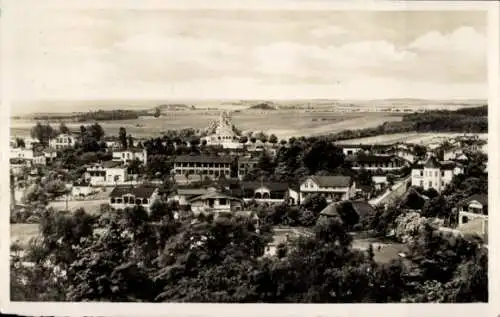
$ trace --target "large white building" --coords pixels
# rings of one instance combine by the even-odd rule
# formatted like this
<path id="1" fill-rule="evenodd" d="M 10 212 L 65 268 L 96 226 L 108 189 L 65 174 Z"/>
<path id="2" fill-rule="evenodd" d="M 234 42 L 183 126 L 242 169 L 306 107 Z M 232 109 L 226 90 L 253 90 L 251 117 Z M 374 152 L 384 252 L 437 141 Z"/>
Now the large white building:
<path id="1" fill-rule="evenodd" d="M 430 156 L 426 161 L 417 163 L 412 169 L 411 177 L 412 179 L 412 186 L 422 187 L 425 190 L 432 188 L 439 192 L 441 192 L 452 180 L 454 175 L 458 175 L 463 173 L 463 167 L 459 163 L 448 161 L 438 161 L 436 157 Z"/>
<path id="2" fill-rule="evenodd" d="M 64 134 L 59 134 L 56 138 L 52 139 L 49 141 L 49 145 L 53 148 L 57 150 L 75 146 L 76 138 L 69 134 L 66 134 L 62 133 Z"/>
<path id="3" fill-rule="evenodd" d="M 354 180 L 349 176 L 310 176 L 300 184 L 300 203 L 303 203 L 307 197 L 313 194 L 320 194 L 324 196 L 328 202 L 348 200 L 354 197 L 356 193 L 356 186 Z"/>
<path id="4" fill-rule="evenodd" d="M 243 144 L 239 142 L 240 137 L 238 135 L 234 130 L 234 128 L 230 118 L 227 113 L 222 113 L 218 121 L 214 123 L 215 126 L 214 133 L 202 138 L 202 142 L 205 141 L 207 145 L 212 146 L 221 146 L 227 149 L 233 149 L 242 148 Z"/>
<path id="5" fill-rule="evenodd" d="M 177 182 L 181 182 L 200 181 L 206 178 L 215 179 L 222 177 L 229 178 L 231 174 L 231 166 L 234 161 L 234 159 L 228 156 L 218 156 L 196 155 L 183 155 L 175 158 L 174 165 L 174 177 Z"/>
<path id="6" fill-rule="evenodd" d="M 86 180 L 93 186 L 107 186 L 128 185 L 132 185 L 137 183 L 136 176 L 128 173 L 128 168 L 119 163 L 115 162 L 106 162 L 102 164 L 95 164 L 91 166 L 87 167 L 86 174 Z"/>
<path id="7" fill-rule="evenodd" d="M 139 160 L 145 167 L 147 164 L 147 153 L 146 149 L 122 149 L 124 150 L 119 150 L 113 151 L 112 158 L 113 161 L 118 162 L 122 162 L 125 164 L 130 162 L 134 160 Z"/>

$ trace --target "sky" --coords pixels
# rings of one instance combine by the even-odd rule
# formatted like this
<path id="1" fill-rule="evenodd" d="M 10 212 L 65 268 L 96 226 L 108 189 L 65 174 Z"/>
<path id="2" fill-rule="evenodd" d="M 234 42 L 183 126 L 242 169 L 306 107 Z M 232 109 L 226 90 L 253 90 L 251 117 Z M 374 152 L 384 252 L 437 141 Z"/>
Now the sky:
<path id="1" fill-rule="evenodd" d="M 290 99 L 316 98 L 349 99 L 416 98 L 431 99 L 487 99 L 487 15 L 483 11 L 313 11 L 237 10 L 198 10 L 50 9 L 25 10 L 19 18 L 23 22 L 12 25 L 10 46 L 13 68 L 11 94 L 17 100 L 34 101 L 53 99 L 76 100 L 119 99 Z"/>

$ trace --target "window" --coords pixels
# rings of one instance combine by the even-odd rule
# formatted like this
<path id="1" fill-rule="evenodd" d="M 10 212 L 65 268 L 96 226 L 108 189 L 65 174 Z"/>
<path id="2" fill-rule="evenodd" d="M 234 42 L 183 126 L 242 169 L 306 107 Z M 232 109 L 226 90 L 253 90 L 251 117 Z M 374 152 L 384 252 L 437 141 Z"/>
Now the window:
<path id="1" fill-rule="evenodd" d="M 117 198 L 116 201 L 116 203 L 121 204 L 122 203 L 122 199 L 121 198 Z"/>
<path id="2" fill-rule="evenodd" d="M 124 203 L 127 204 L 129 203 L 129 197 L 128 196 L 124 196 L 123 199 Z"/>
<path id="3" fill-rule="evenodd" d="M 220 205 L 226 205 L 227 203 L 226 199 L 220 199 L 219 202 Z"/>
<path id="4" fill-rule="evenodd" d="M 148 199 L 146 198 L 143 199 L 143 204 L 148 204 Z"/>
<path id="5" fill-rule="evenodd" d="M 438 171 L 435 171 L 435 177 L 439 176 L 438 175 Z"/>
<path id="6" fill-rule="evenodd" d="M 111 198 L 110 200 L 111 204 L 114 204 L 115 202 L 115 198 Z"/>
<path id="7" fill-rule="evenodd" d="M 463 216 L 462 219 L 462 224 L 464 224 L 468 223 L 469 220 L 467 216 Z"/>
<path id="8" fill-rule="evenodd" d="M 428 183 L 428 187 L 432 187 L 432 181 L 429 181 Z"/>
<path id="9" fill-rule="evenodd" d="M 444 177 L 445 175 L 445 171 L 441 171 L 441 176 Z"/>

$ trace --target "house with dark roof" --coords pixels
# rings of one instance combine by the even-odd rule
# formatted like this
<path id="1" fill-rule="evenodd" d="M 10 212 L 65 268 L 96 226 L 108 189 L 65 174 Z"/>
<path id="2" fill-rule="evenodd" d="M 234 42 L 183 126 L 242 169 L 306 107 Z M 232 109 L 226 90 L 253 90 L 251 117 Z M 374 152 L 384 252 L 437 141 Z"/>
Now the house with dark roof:
<path id="1" fill-rule="evenodd" d="M 218 189 L 212 188 L 206 193 L 189 199 L 189 203 L 194 214 L 207 213 L 212 213 L 216 214 L 233 212 L 241 210 L 241 207 L 243 202 L 242 198 L 234 197 Z"/>
<path id="2" fill-rule="evenodd" d="M 459 222 L 458 229 L 468 227 L 472 228 L 473 227 L 477 228 L 474 232 L 480 235 L 486 235 L 488 232 L 488 195 L 484 194 L 475 194 L 463 200 L 458 203 L 458 217 Z M 475 225 L 471 225 L 471 223 L 475 223 Z"/>
<path id="3" fill-rule="evenodd" d="M 356 193 L 356 185 L 354 179 L 350 176 L 308 176 L 300 185 L 300 191 L 299 195 L 301 204 L 307 197 L 313 194 L 320 194 L 324 196 L 328 202 L 348 200 L 354 197 Z"/>
<path id="4" fill-rule="evenodd" d="M 244 201 L 250 201 L 254 200 L 258 202 L 279 203 L 286 201 L 292 204 L 296 204 L 298 201 L 298 192 L 290 187 L 288 183 L 272 182 L 241 182 L 241 190 Z"/>
<path id="5" fill-rule="evenodd" d="M 374 208 L 368 202 L 364 201 L 357 201 L 348 201 L 336 202 L 332 203 L 327 206 L 320 212 L 320 216 L 330 218 L 336 218 L 343 222 L 346 221 L 345 225 L 351 227 L 359 223 L 364 219 L 371 216 L 374 212 Z"/>
<path id="6" fill-rule="evenodd" d="M 418 162 L 412 167 L 411 178 L 411 182 L 412 186 L 421 187 L 425 190 L 432 188 L 440 192 L 452 181 L 454 175 L 458 175 L 463 173 L 463 167 L 460 163 L 451 161 L 440 161 L 434 156 L 429 156 L 425 162 Z"/>
<path id="7" fill-rule="evenodd" d="M 400 172 L 403 168 L 409 166 L 409 164 L 407 160 L 395 155 L 384 155 L 361 154 L 356 156 L 351 159 L 352 165 L 352 170 L 359 170 L 363 169 L 369 171 L 375 171 L 379 170 L 383 172 L 391 172 L 396 173 Z"/>
<path id="8" fill-rule="evenodd" d="M 234 161 L 234 158 L 230 156 L 204 155 L 183 155 L 181 156 L 177 156 L 174 160 L 174 166 L 173 171 L 175 180 L 180 183 L 185 183 L 193 181 L 199 181 L 205 179 L 205 178 L 216 179 L 223 177 L 229 178 L 231 174 L 231 166 Z"/>
<path id="9" fill-rule="evenodd" d="M 142 206 L 145 210 L 149 211 L 151 206 L 159 197 L 158 193 L 159 191 L 157 187 L 140 185 L 142 186 L 118 186 L 114 188 L 111 192 L 109 196 L 109 202 L 111 207 L 116 210 L 123 210 L 126 208 L 133 207 L 136 205 Z"/>

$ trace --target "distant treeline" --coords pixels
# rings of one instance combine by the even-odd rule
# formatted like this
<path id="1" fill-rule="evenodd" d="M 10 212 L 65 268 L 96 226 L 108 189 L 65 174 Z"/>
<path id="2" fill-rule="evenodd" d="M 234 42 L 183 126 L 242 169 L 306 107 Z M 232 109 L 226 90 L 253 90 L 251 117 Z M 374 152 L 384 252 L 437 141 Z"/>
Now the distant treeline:
<path id="1" fill-rule="evenodd" d="M 72 114 L 60 114 L 50 115 L 34 116 L 33 119 L 36 120 L 65 120 L 75 122 L 100 121 L 127 120 L 133 119 L 137 119 L 141 116 L 151 115 L 147 111 L 127 110 L 99 110 L 97 111 L 90 111 L 86 113 Z"/>
<path id="2" fill-rule="evenodd" d="M 453 111 L 447 110 L 434 110 L 418 113 L 407 114 L 403 116 L 402 121 L 388 122 L 373 128 L 369 128 L 356 130 L 347 130 L 331 135 L 334 141 L 375 136 L 379 135 L 396 133 L 417 132 L 439 132 L 462 133 L 488 133 L 488 106 L 479 106 L 481 107 L 465 108 Z"/>

